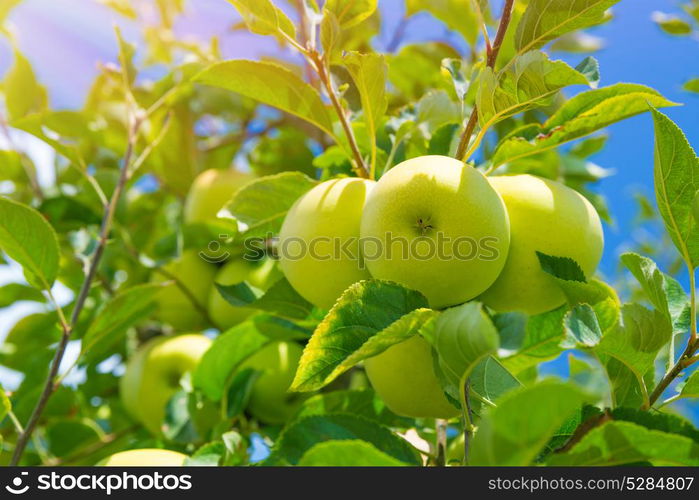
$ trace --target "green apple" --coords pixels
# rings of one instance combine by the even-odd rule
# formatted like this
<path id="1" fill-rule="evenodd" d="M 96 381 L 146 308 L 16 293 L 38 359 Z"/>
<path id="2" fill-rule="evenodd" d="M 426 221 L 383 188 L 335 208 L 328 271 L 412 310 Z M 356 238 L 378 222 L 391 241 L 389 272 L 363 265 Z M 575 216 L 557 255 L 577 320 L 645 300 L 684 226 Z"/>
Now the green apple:
<path id="1" fill-rule="evenodd" d="M 508 251 L 510 238 L 508 217 L 502 199 L 479 171 L 455 159 L 441 156 L 424 156 L 405 161 L 391 169 L 380 179 L 368 198 L 361 222 L 361 235 L 367 267 L 375 278 L 394 281 L 423 293 L 433 308 L 441 308 L 465 302 L 479 295 L 494 282 L 504 266 Z"/>
<path id="2" fill-rule="evenodd" d="M 261 372 L 254 383 L 247 408 L 250 413 L 259 420 L 268 424 L 282 424 L 294 414 L 301 402 L 299 395 L 287 391 L 293 380 L 303 350 L 297 343 L 276 341 L 265 346 L 240 365 L 240 370 L 251 368 Z"/>
<path id="3" fill-rule="evenodd" d="M 306 193 L 292 206 L 283 223 L 279 237 L 280 266 L 287 279 L 300 295 L 313 304 L 323 309 L 329 309 L 346 288 L 358 281 L 370 278 L 369 272 L 364 268 L 360 255 L 359 235 L 360 221 L 366 198 L 375 185 L 373 181 L 356 178 L 344 178 L 323 182 Z"/>
<path id="4" fill-rule="evenodd" d="M 164 417 L 167 403 L 178 389 L 180 380 L 184 374 L 195 369 L 199 361 L 211 344 L 211 340 L 200 334 L 183 334 L 172 337 L 158 337 L 149 341 L 138 349 L 136 353 L 128 361 L 125 372 L 120 381 L 120 393 L 123 404 L 132 416 L 154 434 L 159 434 Z"/>
<path id="5" fill-rule="evenodd" d="M 481 300 L 496 311 L 519 311 L 531 314 L 543 313 L 562 305 L 565 301 L 565 297 L 552 276 L 542 270 L 536 252 L 573 259 L 580 265 L 586 277 L 592 277 L 602 256 L 604 242 L 602 225 L 595 209 L 584 197 L 574 190 L 558 182 L 528 175 L 490 177 L 490 182 L 503 198 L 508 210 L 511 226 L 511 247 L 505 267 L 496 282 L 482 295 Z"/>
<path id="6" fill-rule="evenodd" d="M 224 265 L 215 277 L 215 283 L 223 285 L 234 285 L 245 281 L 255 289 L 264 292 L 275 282 L 282 277 L 275 260 L 267 258 L 260 262 L 253 262 L 242 259 L 232 260 Z M 208 308 L 209 316 L 217 327 L 221 330 L 225 330 L 243 321 L 255 311 L 246 307 L 233 306 L 225 300 L 214 285 L 209 295 Z"/>
<path id="7" fill-rule="evenodd" d="M 198 175 L 192 185 L 185 201 L 184 214 L 185 222 L 190 223 L 204 222 L 216 218 L 217 213 L 222 209 L 238 190 L 252 180 L 254 176 L 232 169 L 209 169 Z"/>
<path id="8" fill-rule="evenodd" d="M 434 371 L 431 345 L 418 334 L 406 340 L 392 346 L 380 354 L 365 361 L 365 370 L 374 389 L 392 411 L 399 415 L 417 418 L 450 418 L 458 415 L 458 411 L 446 398 Z"/>
<path id="9" fill-rule="evenodd" d="M 206 307 L 213 284 L 217 269 L 214 265 L 202 259 L 197 252 L 192 250 L 183 252 L 181 257 L 167 264 L 163 269 L 178 279 L 189 291 L 191 295 L 202 307 Z M 194 305 L 190 297 L 175 283 L 170 283 L 159 292 L 157 298 L 158 311 L 157 315 L 160 320 L 170 325 L 177 331 L 199 330 L 207 326 L 206 320 Z M 154 281 L 163 282 L 171 280 L 163 274 L 157 273 L 154 277 Z"/>
<path id="10" fill-rule="evenodd" d="M 134 449 L 113 454 L 100 461 L 97 465 L 102 466 L 131 467 L 153 467 L 176 466 L 182 466 L 187 456 L 181 453 L 169 450 L 161 449 Z"/>

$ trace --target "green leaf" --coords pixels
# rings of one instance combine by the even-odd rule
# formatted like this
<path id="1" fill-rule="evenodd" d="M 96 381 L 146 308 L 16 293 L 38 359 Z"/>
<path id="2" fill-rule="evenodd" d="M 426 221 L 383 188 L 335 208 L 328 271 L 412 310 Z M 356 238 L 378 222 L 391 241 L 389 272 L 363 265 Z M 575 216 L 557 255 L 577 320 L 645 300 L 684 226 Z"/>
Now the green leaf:
<path id="1" fill-rule="evenodd" d="M 361 440 L 373 445 L 398 461 L 413 465 L 422 463 L 416 451 L 403 439 L 392 433 L 389 429 L 369 420 L 357 416 L 345 414 L 332 414 L 305 417 L 297 420 L 288 425 L 277 440 L 268 459 L 264 461 L 262 465 L 298 465 L 304 454 L 318 443 L 333 440 Z"/>
<path id="2" fill-rule="evenodd" d="M 694 427 L 689 421 L 679 416 L 666 413 L 653 413 L 643 410 L 635 408 L 617 408 L 611 411 L 612 420 L 632 422 L 651 430 L 656 430 L 673 434 L 681 435 L 689 438 L 698 443 L 699 443 L 699 430 Z"/>
<path id="3" fill-rule="evenodd" d="M 59 267 L 59 249 L 57 235 L 48 222 L 34 209 L 4 197 L 0 197 L 0 248 L 11 258 L 22 266 L 27 281 L 33 286 L 42 290 L 49 290 L 56 278 Z"/>
<path id="4" fill-rule="evenodd" d="M 96 354 L 93 349 L 100 353 L 112 346 L 123 337 L 128 329 L 152 313 L 155 307 L 154 303 L 157 296 L 163 287 L 159 284 L 147 284 L 132 287 L 120 293 L 105 304 L 90 325 L 82 341 L 81 353 L 91 359 L 95 359 Z"/>
<path id="5" fill-rule="evenodd" d="M 684 83 L 683 88 L 685 90 L 690 92 L 699 93 L 699 78 L 693 78 L 695 79 L 691 79 Z"/>
<path id="6" fill-rule="evenodd" d="M 592 347 L 598 344 L 601 339 L 603 334 L 594 309 L 589 304 L 582 304 L 574 306 L 567 314 L 564 321 L 566 329 L 570 342 L 565 342 L 564 347 L 573 348 L 579 345 L 587 347 Z"/>
<path id="7" fill-rule="evenodd" d="M 451 30 L 459 32 L 470 45 L 474 45 L 478 37 L 479 31 L 479 17 L 468 1 L 464 0 L 406 0 L 406 15 L 411 16 L 419 12 L 424 11 L 428 12 L 436 18 L 441 21 Z"/>
<path id="8" fill-rule="evenodd" d="M 32 113 L 39 113 L 45 110 L 47 106 L 47 96 L 46 89 L 38 83 L 30 63 L 18 50 L 14 50 L 14 63 L 7 73 L 2 83 L 2 89 L 4 93 L 7 111 L 10 123 Z"/>
<path id="9" fill-rule="evenodd" d="M 665 33 L 673 35 L 690 35 L 693 31 L 692 26 L 686 21 L 678 16 L 666 14 L 657 11 L 652 14 L 652 19 Z"/>
<path id="10" fill-rule="evenodd" d="M 515 46 L 519 54 L 542 47 L 548 42 L 569 32 L 596 25 L 604 21 L 606 10 L 620 0 L 557 0 L 553 2 L 549 0 L 531 0 L 517 28 L 515 36 Z"/>
<path id="11" fill-rule="evenodd" d="M 287 318 L 298 319 L 304 319 L 312 312 L 313 305 L 301 297 L 289 283 L 286 279 L 280 279 L 268 291 L 258 297 L 252 289 L 244 282 L 238 284 L 227 286 L 215 283 L 216 289 L 227 302 L 234 306 L 241 307 L 247 307 L 273 313 Z"/>
<path id="12" fill-rule="evenodd" d="M 581 303 L 595 304 L 607 298 L 608 294 L 608 290 L 596 282 L 592 281 L 588 282 L 580 266 L 573 259 L 566 257 L 550 256 L 537 251 L 536 253 L 543 271 L 553 276 L 566 297 L 569 304 L 573 305 Z"/>
<path id="13" fill-rule="evenodd" d="M 95 422 L 86 420 L 82 421 L 70 419 L 61 419 L 51 423 L 46 429 L 46 435 L 50 452 L 56 456 L 65 456 L 84 447 L 90 443 L 99 442 L 103 434 Z"/>
<path id="14" fill-rule="evenodd" d="M 272 340 L 258 331 L 252 322 L 247 321 L 230 329 L 218 337 L 203 356 L 193 375 L 193 385 L 202 390 L 207 397 L 214 401 L 219 401 L 225 393 L 238 366 L 249 357 Z"/>
<path id="15" fill-rule="evenodd" d="M 378 126 L 386 111 L 388 102 L 386 92 L 387 73 L 388 69 L 383 55 L 373 53 L 367 54 L 361 54 L 357 52 L 350 52 L 343 57 L 343 61 L 353 80 L 359 92 L 362 105 L 364 119 L 369 137 L 371 148 L 371 172 L 375 171 L 377 156 L 377 149 L 376 138 Z"/>
<path id="16" fill-rule="evenodd" d="M 265 238 L 278 233 L 285 217 L 294 202 L 313 187 L 317 183 L 305 175 L 299 172 L 284 172 L 256 179 L 237 191 L 227 206 L 228 211 L 240 222 L 246 225 L 246 237 L 261 237 Z"/>
<path id="17" fill-rule="evenodd" d="M 195 76 L 194 81 L 204 84 L 223 88 L 229 90 L 274 107 L 308 121 L 333 137 L 334 135 L 331 116 L 318 91 L 310 85 L 306 83 L 293 72 L 277 64 L 270 62 L 243 60 L 230 60 L 214 64 Z"/>
<path id="18" fill-rule="evenodd" d="M 369 18 L 376 10 L 378 6 L 378 0 L 328 0 L 322 8 L 328 11 L 334 15 L 342 29 L 346 29 L 355 26 Z"/>
<path id="19" fill-rule="evenodd" d="M 645 377 L 653 372 L 655 360 L 661 348 L 670 341 L 672 334 L 672 327 L 666 316 L 660 312 L 648 309 L 638 304 L 627 304 L 622 307 L 622 316 L 623 324 L 606 333 L 600 342 L 593 350 L 604 366 L 612 383 L 614 402 L 616 406 L 638 406 L 648 402 L 648 394 Z M 620 362 L 625 369 L 618 366 Z M 632 380 L 630 374 L 634 375 Z"/>
<path id="20" fill-rule="evenodd" d="M 586 396 L 573 385 L 547 380 L 531 386 L 514 390 L 508 393 L 499 400 L 496 407 L 489 408 L 483 416 L 473 439 L 470 464 L 478 466 L 522 466 L 531 465 L 549 441 L 567 420 L 586 401 Z"/>
<path id="21" fill-rule="evenodd" d="M 600 71 L 599 63 L 594 57 L 588 56 L 580 63 L 574 68 L 586 77 L 591 87 L 596 88 L 598 85 L 601 78 Z"/>
<path id="22" fill-rule="evenodd" d="M 403 466 L 408 465 L 379 450 L 373 445 L 360 440 L 332 440 L 316 444 L 305 453 L 299 461 L 298 466 L 343 466 L 354 467 L 361 466 L 365 467 L 384 466 Z"/>
<path id="23" fill-rule="evenodd" d="M 518 379 L 514 376 L 493 356 L 489 356 L 474 367 L 469 378 L 470 384 L 471 394 L 476 396 L 481 401 L 488 403 L 493 403 L 507 392 L 522 385 Z"/>
<path id="24" fill-rule="evenodd" d="M 676 333 L 684 332 L 688 326 L 686 319 L 689 307 L 689 301 L 687 295 L 678 281 L 659 270 L 654 261 L 634 253 L 626 253 L 621 256 L 621 261 L 631 272 L 640 284 L 645 294 L 655 309 L 666 315 Z"/>
<path id="25" fill-rule="evenodd" d="M 2 386 L 0 386 L 0 422 L 8 415 L 12 408 L 10 400 Z"/>
<path id="26" fill-rule="evenodd" d="M 501 360 L 505 367 L 516 374 L 523 370 L 539 364 L 544 361 L 552 359 L 559 355 L 562 349 L 561 343 L 565 338 L 565 331 L 563 322 L 567 309 L 565 306 L 549 312 L 528 317 L 523 327 L 519 323 L 509 335 L 515 335 L 521 340 L 518 345 L 511 345 L 509 348 L 512 352 Z M 501 344 L 506 345 L 503 339 Z"/>
<path id="27" fill-rule="evenodd" d="M 666 229 L 687 265 L 695 269 L 699 262 L 699 224 L 692 215 L 692 205 L 695 193 L 699 190 L 699 176 L 696 175 L 699 168 L 699 160 L 680 128 L 662 113 L 652 109 L 655 126 L 655 168 L 654 172 L 656 197 L 659 211 L 664 221 Z"/>
<path id="28" fill-rule="evenodd" d="M 559 90 L 569 85 L 589 83 L 585 76 L 562 61 L 551 61 L 541 51 L 531 51 L 515 58 L 512 65 L 497 73 L 490 68 L 485 68 L 481 73 L 476 100 L 481 128 L 487 128 L 508 117 L 535 107 L 548 104 Z"/>
<path id="29" fill-rule="evenodd" d="M 312 415 L 320 415 L 340 413 L 350 414 L 362 417 L 386 426 L 406 428 L 412 426 L 414 421 L 410 418 L 398 416 L 388 409 L 383 401 L 370 389 L 362 389 L 360 390 L 350 390 L 334 391 L 315 395 L 304 402 L 294 418 L 298 419 Z"/>
<path id="30" fill-rule="evenodd" d="M 249 30 L 254 33 L 264 35 L 274 35 L 281 41 L 285 40 L 285 35 L 290 38 L 295 39 L 296 31 L 294 24 L 286 15 L 269 0 L 228 0 L 239 12 Z"/>
<path id="31" fill-rule="evenodd" d="M 650 462 L 654 465 L 663 466 L 675 465 L 695 466 L 699 465 L 699 444 L 686 437 L 648 429 L 632 423 L 612 421 L 592 430 L 567 453 L 554 455 L 549 460 L 549 465 L 558 466 L 613 466 L 643 462 Z"/>
<path id="32" fill-rule="evenodd" d="M 680 397 L 685 398 L 699 398 L 699 371 L 695 370 L 688 378 L 685 383 L 681 386 L 680 393 Z"/>
<path id="33" fill-rule="evenodd" d="M 583 92 L 568 100 L 541 126 L 531 125 L 520 132 L 516 131 L 502 140 L 496 150 L 491 161 L 496 166 L 551 149 L 604 128 L 614 123 L 650 110 L 649 105 L 656 107 L 664 107 L 676 105 L 651 88 L 640 85 L 623 83 Z"/>
<path id="34" fill-rule="evenodd" d="M 192 456 L 187 458 L 184 463 L 184 466 L 216 466 L 221 465 L 221 462 L 226 453 L 226 449 L 224 443 L 221 441 L 217 441 L 208 443 L 200 447 Z"/>
<path id="35" fill-rule="evenodd" d="M 435 321 L 434 340 L 434 346 L 438 354 L 439 364 L 442 373 L 449 382 L 446 392 L 464 406 L 464 388 L 466 381 L 478 364 L 497 352 L 499 345 L 499 339 L 497 331 L 483 309 L 481 304 L 477 302 L 470 302 L 463 305 L 449 309 L 441 314 Z"/>
<path id="36" fill-rule="evenodd" d="M 0 287 L 0 308 L 8 307 L 17 302 L 24 301 L 28 301 L 45 303 L 46 299 L 42 293 L 37 289 L 23 284 L 15 283 L 11 283 Z"/>
<path id="37" fill-rule="evenodd" d="M 394 283 L 375 280 L 358 282 L 347 289 L 319 325 L 304 350 L 291 390 L 296 391 L 311 391 L 321 388 L 358 362 L 378 354 L 393 345 L 417 333 L 422 326 L 437 314 L 427 308 L 427 299 L 421 294 Z"/>

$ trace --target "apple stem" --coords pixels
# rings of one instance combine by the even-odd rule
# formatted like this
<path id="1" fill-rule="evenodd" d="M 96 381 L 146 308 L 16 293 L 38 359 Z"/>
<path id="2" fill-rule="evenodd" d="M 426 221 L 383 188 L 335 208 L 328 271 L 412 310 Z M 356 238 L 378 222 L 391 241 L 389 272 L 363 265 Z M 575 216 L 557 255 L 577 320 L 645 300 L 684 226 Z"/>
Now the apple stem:
<path id="1" fill-rule="evenodd" d="M 514 4 L 514 0 L 506 0 L 502 13 L 496 36 L 491 47 L 489 43 L 487 44 L 488 48 L 486 56 L 486 66 L 493 69 L 497 60 L 498 55 L 511 20 L 511 16 Z M 478 120 L 478 112 L 477 105 L 474 105 L 471 115 L 461 136 L 456 153 L 456 158 L 465 161 L 466 153 Z"/>
<path id="2" fill-rule="evenodd" d="M 78 294 L 69 322 L 65 317 L 61 308 L 49 292 L 49 297 L 55 305 L 62 331 L 62 335 L 51 363 L 48 375 L 41 394 L 22 433 L 18 437 L 10 464 L 14 467 L 18 464 L 48 401 L 57 388 L 55 380 L 68 343 L 74 328 L 84 307 L 107 244 L 117 206 L 131 173 L 131 166 L 139 131 L 144 119 L 142 115 L 133 112 L 130 119 L 127 148 L 122 163 L 119 179 L 111 198 L 106 206 L 96 247 L 89 268 Z"/>

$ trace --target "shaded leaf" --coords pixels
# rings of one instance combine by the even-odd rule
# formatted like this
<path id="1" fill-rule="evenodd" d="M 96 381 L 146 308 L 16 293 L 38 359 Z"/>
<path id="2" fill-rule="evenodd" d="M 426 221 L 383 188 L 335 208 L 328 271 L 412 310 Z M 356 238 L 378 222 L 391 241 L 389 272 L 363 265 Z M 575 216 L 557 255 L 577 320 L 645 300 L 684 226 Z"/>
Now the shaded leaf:
<path id="1" fill-rule="evenodd" d="M 199 83 L 219 87 L 230 90 L 263 103 L 280 109 L 305 120 L 313 124 L 330 135 L 334 136 L 331 116 L 318 91 L 289 70 L 277 64 L 270 62 L 243 60 L 229 60 L 212 65 L 197 75 L 194 80 Z"/>
<path id="2" fill-rule="evenodd" d="M 299 461 L 298 466 L 348 466 L 352 467 L 361 466 L 367 467 L 382 466 L 405 466 L 406 464 L 381 451 L 371 444 L 360 440 L 332 440 L 316 444 L 305 453 Z"/>
<path id="3" fill-rule="evenodd" d="M 49 290 L 56 278 L 59 266 L 59 249 L 57 235 L 48 222 L 34 209 L 4 197 L 0 197 L 0 248 L 11 258 L 19 263 L 23 268 L 25 277 L 30 284 L 38 289 Z"/>

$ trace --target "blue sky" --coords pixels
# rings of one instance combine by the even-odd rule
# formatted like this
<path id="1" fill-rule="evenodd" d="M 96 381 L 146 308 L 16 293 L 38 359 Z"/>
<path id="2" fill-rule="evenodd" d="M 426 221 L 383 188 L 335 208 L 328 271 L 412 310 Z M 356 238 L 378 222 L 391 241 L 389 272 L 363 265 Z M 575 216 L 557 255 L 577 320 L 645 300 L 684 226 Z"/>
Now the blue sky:
<path id="1" fill-rule="evenodd" d="M 47 86 L 54 108 L 80 107 L 98 62 L 115 61 L 116 47 L 113 33 L 108 27 L 116 21 L 122 26 L 127 39 L 136 40 L 137 33 L 133 26 L 93 0 L 27 0 L 11 15 L 20 48 L 33 63 L 42 83 Z M 671 37 L 662 33 L 650 19 L 654 10 L 673 12 L 679 11 L 678 2 L 667 0 L 623 0 L 614 8 L 615 20 L 592 33 L 605 39 L 605 48 L 596 54 L 601 66 L 602 86 L 624 81 L 652 86 L 670 99 L 686 105 L 665 110 L 685 131 L 691 143 L 699 146 L 699 97 L 681 90 L 682 81 L 699 76 L 699 41 L 688 37 Z M 636 213 L 632 194 L 637 191 L 653 195 L 653 127 L 649 115 L 643 115 L 611 127 L 609 145 L 592 160 L 606 168 L 615 169 L 616 175 L 600 183 L 599 191 L 607 196 L 616 224 L 605 228 L 607 244 L 601 269 L 607 275 L 615 271 L 618 255 L 632 237 L 632 221 Z M 261 37 L 229 32 L 229 27 L 238 19 L 235 10 L 224 0 L 189 0 L 188 16 L 177 25 L 178 36 L 208 36 L 216 34 L 222 37 L 222 49 L 226 57 L 255 57 L 279 51 L 276 43 Z M 406 41 L 428 40 L 447 37 L 451 40 L 459 40 L 452 34 L 448 34 L 442 24 L 421 13 L 407 26 Z M 403 0 L 379 0 L 385 20 L 385 31 L 376 42 L 380 46 L 387 41 L 403 12 Z M 0 337 L 22 310 L 6 311 L 0 314 Z M 0 74 L 4 73 L 11 62 L 10 48 L 0 43 Z M 0 280 L 5 283 L 11 276 L 1 275 Z M 580 56 L 568 57 L 576 63 Z"/>

